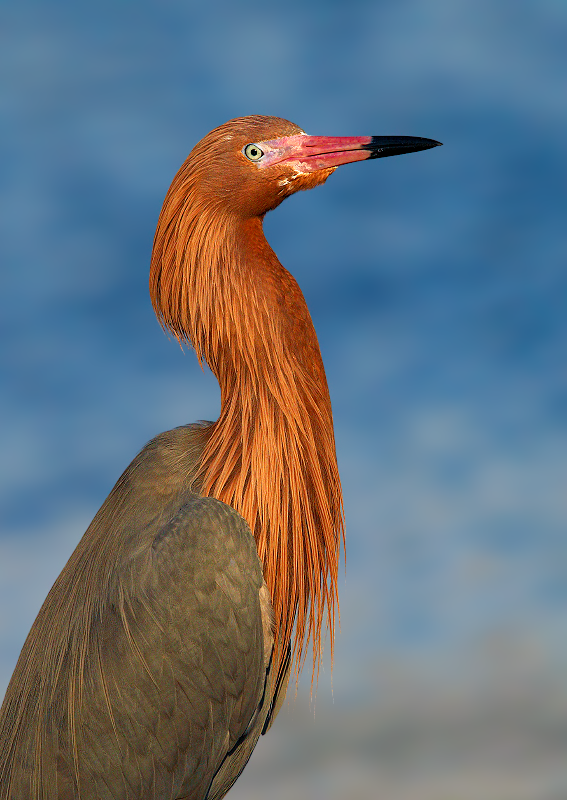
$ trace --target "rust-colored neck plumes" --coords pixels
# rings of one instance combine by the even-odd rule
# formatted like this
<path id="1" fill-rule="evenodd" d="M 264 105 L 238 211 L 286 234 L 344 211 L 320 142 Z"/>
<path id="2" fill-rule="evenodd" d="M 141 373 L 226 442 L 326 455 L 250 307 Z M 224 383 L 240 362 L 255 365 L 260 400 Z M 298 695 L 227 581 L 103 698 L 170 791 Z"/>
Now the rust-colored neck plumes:
<path id="1" fill-rule="evenodd" d="M 221 414 L 209 428 L 198 480 L 201 492 L 231 505 L 246 519 L 255 537 L 274 608 L 278 661 L 284 656 L 287 643 L 292 641 L 296 670 L 302 666 L 309 640 L 313 643 L 314 670 L 319 663 L 326 608 L 332 652 L 339 554 L 343 532 L 342 497 L 336 459 L 330 399 L 317 339 L 303 295 L 294 279 L 282 266 L 264 238 L 260 217 L 243 217 L 224 208 L 218 199 L 201 194 L 199 177 L 188 158 L 170 188 L 161 213 L 154 244 L 150 282 L 152 301 L 160 322 L 180 339 L 190 341 L 200 360 L 205 360 L 221 384 Z"/>

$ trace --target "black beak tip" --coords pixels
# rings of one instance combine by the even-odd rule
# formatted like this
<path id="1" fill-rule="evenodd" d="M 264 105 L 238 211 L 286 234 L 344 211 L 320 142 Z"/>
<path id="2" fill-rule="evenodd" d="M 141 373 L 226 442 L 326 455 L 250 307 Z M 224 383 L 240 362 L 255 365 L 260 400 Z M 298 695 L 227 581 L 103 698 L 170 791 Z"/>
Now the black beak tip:
<path id="1" fill-rule="evenodd" d="M 373 136 L 370 144 L 368 148 L 370 151 L 369 159 L 421 151 L 435 147 L 442 146 L 441 142 L 431 139 L 419 137 L 401 136 Z"/>

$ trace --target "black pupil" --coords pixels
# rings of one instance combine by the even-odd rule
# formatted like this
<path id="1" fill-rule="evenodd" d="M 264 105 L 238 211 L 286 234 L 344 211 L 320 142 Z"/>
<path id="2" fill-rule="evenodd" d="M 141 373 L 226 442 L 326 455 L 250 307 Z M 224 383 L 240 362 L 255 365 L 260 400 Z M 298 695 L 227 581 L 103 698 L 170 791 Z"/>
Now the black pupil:
<path id="1" fill-rule="evenodd" d="M 250 153 L 252 157 L 256 157 L 258 154 L 258 152 L 256 148 L 251 148 Z"/>

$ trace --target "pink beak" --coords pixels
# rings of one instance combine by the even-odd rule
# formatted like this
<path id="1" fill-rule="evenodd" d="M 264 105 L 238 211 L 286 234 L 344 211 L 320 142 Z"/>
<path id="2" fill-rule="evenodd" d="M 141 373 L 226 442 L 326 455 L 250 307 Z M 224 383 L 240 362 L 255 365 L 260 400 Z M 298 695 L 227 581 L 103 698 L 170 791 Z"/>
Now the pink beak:
<path id="1" fill-rule="evenodd" d="M 328 137 L 300 134 L 293 136 L 256 143 L 264 155 L 256 162 L 259 168 L 271 166 L 279 163 L 295 167 L 300 172 L 310 172 L 334 167 L 352 162 L 413 152 L 439 146 L 440 142 L 430 139 L 417 137 L 399 136 Z"/>

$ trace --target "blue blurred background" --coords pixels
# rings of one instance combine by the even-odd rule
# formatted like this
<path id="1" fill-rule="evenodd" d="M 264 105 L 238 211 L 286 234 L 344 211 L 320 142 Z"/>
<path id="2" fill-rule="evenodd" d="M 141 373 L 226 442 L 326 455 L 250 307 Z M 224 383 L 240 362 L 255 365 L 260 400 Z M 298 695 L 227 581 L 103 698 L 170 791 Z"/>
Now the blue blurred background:
<path id="1" fill-rule="evenodd" d="M 257 113 L 285 116 L 315 135 L 404 134 L 436 138 L 445 145 L 432 151 L 342 167 L 323 188 L 294 197 L 266 219 L 266 234 L 283 263 L 298 278 L 311 309 L 328 372 L 347 515 L 347 571 L 341 583 L 341 625 L 333 676 L 327 659 L 312 713 L 307 675 L 229 796 L 233 797 L 419 800 L 564 799 L 567 794 L 567 395 L 566 234 L 567 6 L 562 0 L 420 0 L 247 4 L 235 1 L 100 0 L 96 3 L 21 1 L 0 3 L 0 244 L 1 256 L 0 697 L 41 601 L 108 491 L 139 448 L 158 431 L 219 413 L 217 381 L 161 332 L 149 305 L 147 278 L 154 227 L 168 185 L 193 144 L 213 127 L 234 116 Z"/>

